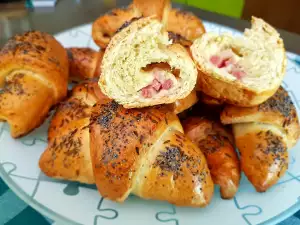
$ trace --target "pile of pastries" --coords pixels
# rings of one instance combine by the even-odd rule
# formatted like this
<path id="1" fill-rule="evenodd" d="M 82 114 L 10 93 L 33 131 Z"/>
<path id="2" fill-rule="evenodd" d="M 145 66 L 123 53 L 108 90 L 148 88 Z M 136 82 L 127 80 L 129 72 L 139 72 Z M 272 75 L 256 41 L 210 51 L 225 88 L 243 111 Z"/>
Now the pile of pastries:
<path id="1" fill-rule="evenodd" d="M 91 184 L 95 184 L 103 197 L 114 201 L 123 202 L 132 193 L 142 198 L 166 201 L 181 206 L 203 207 L 209 204 L 214 193 L 214 185 L 219 185 L 222 199 L 231 199 L 237 194 L 242 171 L 258 192 L 268 191 L 284 174 L 288 167 L 288 150 L 298 142 L 300 132 L 299 123 L 295 107 L 288 94 L 281 86 L 286 67 L 286 56 L 283 42 L 276 30 L 261 19 L 253 17 L 251 29 L 246 29 L 242 37 L 206 32 L 201 20 L 191 13 L 172 8 L 169 0 L 146 1 L 134 0 L 127 8 L 115 9 L 93 22 L 92 34 L 94 41 L 101 49 L 97 51 L 87 48 L 65 48 L 51 35 L 43 32 L 31 31 L 12 37 L 0 51 L 0 120 L 9 123 L 12 138 L 23 137 L 42 124 L 51 111 L 55 111 L 48 130 L 48 145 L 39 161 L 39 167 L 49 177 Z M 75 81 L 76 85 L 68 92 L 68 84 Z"/>

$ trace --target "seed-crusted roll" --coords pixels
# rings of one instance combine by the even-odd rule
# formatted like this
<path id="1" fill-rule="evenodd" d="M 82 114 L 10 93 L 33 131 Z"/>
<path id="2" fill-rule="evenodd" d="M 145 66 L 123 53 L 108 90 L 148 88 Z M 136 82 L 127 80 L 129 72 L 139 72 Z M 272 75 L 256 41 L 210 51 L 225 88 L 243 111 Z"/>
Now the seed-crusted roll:
<path id="1" fill-rule="evenodd" d="M 163 25 L 157 19 L 150 17 L 146 17 L 133 22 L 127 27 L 114 36 L 106 50 L 102 60 L 101 75 L 99 81 L 99 85 L 104 94 L 122 104 L 125 108 L 142 107 L 172 103 L 179 99 L 183 99 L 192 92 L 196 83 L 197 75 L 197 69 L 187 51 L 184 47 L 178 44 L 171 44 L 168 38 L 168 33 L 163 30 Z"/>
<path id="2" fill-rule="evenodd" d="M 4 46 L 0 52 L 0 120 L 7 121 L 10 125 L 12 137 L 16 138 L 25 135 L 40 125 L 47 116 L 51 107 L 61 101 L 67 95 L 68 71 L 68 59 L 66 50 L 63 47 L 54 37 L 47 33 L 36 31 L 31 31 L 12 37 Z"/>
<path id="3" fill-rule="evenodd" d="M 204 117 L 190 117 L 182 123 L 184 128 L 185 133 L 199 148 L 204 154 L 206 158 L 209 168 L 211 172 L 214 183 L 220 186 L 221 197 L 224 199 L 230 199 L 234 197 L 238 189 L 241 175 L 240 167 L 240 163 L 236 152 L 234 148 L 232 134 L 224 127 L 217 121 L 208 119 Z"/>
<path id="4" fill-rule="evenodd" d="M 86 81 L 73 88 L 69 98 L 65 101 L 61 102 L 52 118 L 48 131 L 48 144 L 47 148 L 41 156 L 39 161 L 39 165 L 41 169 L 47 176 L 58 179 L 63 179 L 91 184 L 95 183 L 90 153 L 90 135 L 89 130 L 90 118 L 92 106 L 98 102 L 109 100 L 101 92 L 98 87 L 97 81 Z"/>
<path id="5" fill-rule="evenodd" d="M 226 106 L 224 110 L 221 114 L 221 120 L 223 124 L 232 124 L 235 141 L 237 147 L 241 154 L 241 167 L 245 174 L 259 193 L 265 191 L 277 182 L 284 174 L 288 166 L 288 149 L 292 148 L 298 141 L 300 133 L 299 121 L 295 107 L 287 92 L 281 86 L 275 94 L 265 102 L 255 107 L 248 107 Z"/>
<path id="6" fill-rule="evenodd" d="M 123 202 L 131 193 L 145 199 L 152 199 L 166 201 L 179 206 L 203 207 L 209 204 L 213 195 L 213 183 L 203 153 L 181 132 L 183 131 L 179 120 L 173 113 L 161 106 L 138 109 L 125 109 L 114 101 L 109 103 L 99 103 L 94 106 L 92 112 L 90 130 L 91 155 L 96 184 L 99 191 L 103 197 L 110 199 L 114 201 Z"/>

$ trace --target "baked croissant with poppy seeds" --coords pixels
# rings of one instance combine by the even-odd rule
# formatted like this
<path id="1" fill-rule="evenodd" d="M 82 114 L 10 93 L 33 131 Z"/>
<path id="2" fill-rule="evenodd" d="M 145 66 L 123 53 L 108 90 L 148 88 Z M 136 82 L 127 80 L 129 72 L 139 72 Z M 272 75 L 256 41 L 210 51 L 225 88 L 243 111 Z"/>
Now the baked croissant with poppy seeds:
<path id="1" fill-rule="evenodd" d="M 54 178 L 78 181 L 85 183 L 95 183 L 101 195 L 114 201 L 123 202 L 131 193 L 146 199 L 154 199 L 166 201 L 174 204 L 184 206 L 203 207 L 210 203 L 213 193 L 213 184 L 203 153 L 182 133 L 183 129 L 177 116 L 166 107 L 135 109 L 126 109 L 112 100 L 102 99 L 90 110 L 95 97 L 84 109 L 83 115 L 78 115 L 75 106 L 83 107 L 75 93 L 57 112 L 52 121 L 49 131 L 49 142 L 48 147 L 41 157 L 39 164 L 41 169 L 46 175 Z M 87 94 L 78 92 L 82 97 Z M 68 107 L 75 100 L 74 106 Z M 81 101 L 87 101 L 83 97 Z"/>
<path id="2" fill-rule="evenodd" d="M 220 185 L 221 198 L 226 199 L 230 199 L 234 197 L 238 189 L 241 175 L 240 167 L 240 163 L 236 152 L 234 146 L 234 141 L 231 133 L 224 127 L 218 122 L 204 117 L 190 117 L 182 122 L 184 129 L 185 135 L 193 141 L 205 155 L 212 178 L 215 184 Z"/>
<path id="3" fill-rule="evenodd" d="M 183 206 L 202 207 L 207 205 L 211 200 L 213 193 L 213 184 L 204 155 L 183 133 L 182 127 L 179 120 L 175 114 L 169 111 L 167 107 L 157 107 L 137 109 L 126 109 L 114 101 L 106 103 L 97 103 L 93 108 L 91 117 L 90 136 L 91 155 L 94 174 L 97 187 L 101 195 L 106 198 L 119 202 L 123 202 L 131 193 L 145 199 L 152 199 L 166 201 L 176 205 Z"/>
<path id="4" fill-rule="evenodd" d="M 40 168 L 47 176 L 59 179 L 65 179 L 84 183 L 93 184 L 94 182 L 94 178 L 90 154 L 89 127 L 92 106 L 97 102 L 107 100 L 108 98 L 102 94 L 97 84 L 97 81 L 86 81 L 73 87 L 70 97 L 65 101 L 60 103 L 51 121 L 48 132 L 48 146 L 40 158 L 39 163 Z"/>
<path id="5" fill-rule="evenodd" d="M 288 149 L 292 148 L 298 141 L 300 132 L 299 124 L 296 109 L 286 90 L 280 87 L 276 93 L 269 99 L 265 102 L 257 106 L 244 108 L 233 106 L 226 106 L 221 115 L 221 120 L 223 124 L 232 124 L 233 131 L 236 145 L 240 153 L 241 167 L 243 171 L 258 192 L 264 192 L 277 182 L 284 174 L 288 167 Z"/>
<path id="6" fill-rule="evenodd" d="M 33 31 L 12 37 L 4 46 L 0 52 L 0 120 L 7 121 L 10 125 L 11 136 L 15 138 L 25 135 L 41 124 L 47 116 L 50 108 L 65 98 L 67 94 L 68 72 L 68 59 L 66 51 L 60 43 L 53 37 L 46 33 L 36 31 Z"/>

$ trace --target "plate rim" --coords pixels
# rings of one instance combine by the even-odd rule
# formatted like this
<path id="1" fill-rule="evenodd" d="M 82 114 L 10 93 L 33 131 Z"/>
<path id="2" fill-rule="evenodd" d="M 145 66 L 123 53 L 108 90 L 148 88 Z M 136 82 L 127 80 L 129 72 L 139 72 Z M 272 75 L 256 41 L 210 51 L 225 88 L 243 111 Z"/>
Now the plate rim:
<path id="1" fill-rule="evenodd" d="M 57 223 L 61 223 L 71 225 L 83 225 L 80 223 L 78 223 L 52 210 L 39 202 L 29 195 L 15 182 L 13 180 L 5 170 L 0 162 L 0 176 L 7 186 L 22 200 L 31 207 L 33 208 L 44 216 L 49 218 L 53 220 Z M 297 198 L 299 199 L 296 203 L 280 213 L 273 217 L 263 222 L 259 223 L 259 225 L 272 225 L 281 222 L 290 217 L 300 210 L 300 196 Z M 56 37 L 72 30 L 91 25 L 91 23 L 85 23 L 80 25 L 72 27 L 66 30 L 65 30 L 52 35 Z M 241 33 L 241 31 L 213 22 L 208 21 L 203 19 L 203 22 L 209 24 L 219 26 L 238 33 Z M 287 56 L 298 56 L 297 54 L 286 51 Z M 288 57 L 288 61 L 292 62 L 296 66 L 300 68 L 297 64 L 295 64 L 293 60 Z"/>
<path id="2" fill-rule="evenodd" d="M 70 219 L 69 219 L 62 215 L 57 213 L 39 202 L 29 195 L 10 177 L 3 167 L 1 163 L 0 165 L 0 176 L 1 178 L 10 189 L 22 200 L 31 207 L 33 208 L 44 216 L 49 218 L 53 220 L 56 222 L 71 225 L 83 225 L 80 223 L 78 223 Z"/>
<path id="3" fill-rule="evenodd" d="M 8 174 L 3 167 L 1 163 L 0 165 L 0 176 L 2 179 L 13 192 L 22 200 L 27 204 L 33 208 L 44 216 L 49 218 L 53 220 L 56 222 L 71 225 L 83 225 L 80 223 L 78 223 L 72 220 L 67 218 L 61 214 L 59 214 L 55 212 L 49 208 L 40 203 L 29 195 L 15 182 L 13 180 Z M 300 201 L 297 201 L 296 203 L 284 211 L 283 211 L 277 215 L 261 223 L 258 224 L 260 225 L 271 225 L 276 224 L 283 221 L 291 216 L 300 210 Z"/>

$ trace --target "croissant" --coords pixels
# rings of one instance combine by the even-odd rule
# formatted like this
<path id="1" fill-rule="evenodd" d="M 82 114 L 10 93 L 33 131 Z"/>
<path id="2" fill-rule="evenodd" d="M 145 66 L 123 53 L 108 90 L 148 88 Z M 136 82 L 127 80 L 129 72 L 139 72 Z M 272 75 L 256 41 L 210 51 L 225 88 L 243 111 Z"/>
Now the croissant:
<path id="1" fill-rule="evenodd" d="M 189 95 L 194 88 L 197 77 L 197 70 L 187 50 L 182 46 L 178 44 L 170 44 L 168 37 L 168 33 L 163 31 L 163 25 L 157 20 L 150 17 L 146 17 L 133 22 L 113 37 L 104 54 L 101 66 L 101 75 L 99 81 L 99 85 L 103 93 L 126 108 L 153 106 L 153 105 L 174 103 L 177 99 L 182 99 Z M 161 68 L 155 64 L 164 63 L 165 68 Z"/>
<path id="2" fill-rule="evenodd" d="M 202 117 L 191 117 L 183 122 L 184 131 L 187 137 L 195 143 L 204 154 L 206 158 L 211 175 L 214 183 L 220 185 L 221 197 L 225 199 L 230 199 L 234 197 L 238 189 L 241 175 L 240 170 L 239 160 L 234 148 L 232 135 L 220 124 L 216 121 L 210 120 Z"/>
<path id="3" fill-rule="evenodd" d="M 89 125 L 92 106 L 98 101 L 103 101 L 108 98 L 101 93 L 96 81 L 87 81 L 78 85 L 73 88 L 69 98 L 65 101 L 60 103 L 51 121 L 48 132 L 48 146 L 40 158 L 39 165 L 42 171 L 48 176 L 58 179 L 64 179 L 92 184 L 95 183 L 91 161 L 90 152 L 90 145 Z"/>
<path id="4" fill-rule="evenodd" d="M 196 16 L 190 12 L 186 12 L 178 9 L 171 9 L 169 12 L 167 19 L 164 21 L 165 25 L 165 29 L 169 32 L 169 38 L 174 41 L 172 42 L 174 43 L 178 43 L 186 47 L 190 47 L 192 45 L 193 41 L 200 37 L 202 34 L 206 32 L 203 24 L 201 20 Z"/>
<path id="5" fill-rule="evenodd" d="M 245 108 L 233 106 L 226 106 L 224 110 L 221 114 L 221 121 L 225 124 L 232 124 L 235 141 L 236 145 L 240 152 L 241 160 L 241 167 L 245 174 L 258 192 L 264 192 L 278 181 L 284 174 L 288 166 L 288 154 L 287 150 L 293 147 L 299 139 L 300 129 L 296 110 L 291 99 L 286 91 L 281 86 L 274 96 L 258 106 Z"/>
<path id="6" fill-rule="evenodd" d="M 94 41 L 98 46 L 102 48 L 106 48 L 111 39 L 122 25 L 125 24 L 135 18 L 138 18 L 142 16 L 141 12 L 136 8 L 131 5 L 126 8 L 120 9 L 115 9 L 108 13 L 100 17 L 96 20 L 94 22 L 92 26 L 92 36 Z"/>
<path id="7" fill-rule="evenodd" d="M 172 110 L 175 114 L 179 114 L 186 110 L 190 108 L 198 102 L 197 92 L 194 89 L 188 96 L 182 99 L 178 100 L 171 104 L 172 108 Z"/>
<path id="8" fill-rule="evenodd" d="M 96 183 L 98 190 L 103 197 L 120 202 L 124 201 L 131 193 L 146 199 L 152 199 L 163 200 L 178 205 L 200 207 L 206 206 L 211 200 L 213 193 L 213 185 L 204 155 L 192 142 L 183 135 L 181 125 L 175 114 L 169 111 L 168 107 L 147 108 L 139 109 L 126 109 L 113 101 L 102 98 L 90 111 L 90 107 L 94 102 L 94 93 L 89 93 L 91 100 L 88 105 L 83 116 L 78 115 L 76 106 L 60 108 L 52 120 L 49 132 L 49 142 L 48 147 L 41 157 L 39 163 L 41 170 L 48 176 L 60 179 L 74 180 L 86 183 Z M 63 105 L 69 104 L 78 98 L 74 96 Z M 83 97 L 87 93 L 83 92 L 78 94 Z M 62 127 L 59 125 L 68 118 Z M 85 105 L 76 104 L 80 107 L 87 107 Z M 90 119 L 86 119 L 92 113 Z"/>
<path id="9" fill-rule="evenodd" d="M 69 61 L 69 79 L 72 81 L 77 81 L 99 77 L 101 72 L 100 70 L 100 66 L 104 52 L 103 50 L 98 51 L 98 52 L 90 48 L 67 48 L 68 57 Z"/>
<path id="10" fill-rule="evenodd" d="M 278 89 L 285 75 L 286 63 L 286 57 L 283 40 L 280 37 L 279 33 L 271 26 L 261 19 L 253 17 L 251 29 L 246 29 L 243 37 L 234 37 L 228 34 L 218 35 L 214 33 L 206 33 L 194 41 L 190 49 L 194 60 L 196 62 L 199 72 L 198 76 L 197 89 L 214 98 L 219 99 L 229 104 L 246 107 L 258 105 L 262 103 L 272 96 Z"/>
<path id="11" fill-rule="evenodd" d="M 189 47 L 195 39 L 201 36 L 206 31 L 200 19 L 191 13 L 176 9 L 172 9 L 169 0 L 157 0 L 153 1 L 135 0 L 127 8 L 121 9 L 115 9 L 111 12 L 100 17 L 93 23 L 92 36 L 96 44 L 102 48 L 106 48 L 112 37 L 118 32 L 127 26 L 133 21 L 142 17 L 147 17 L 155 15 L 165 26 L 166 29 L 169 33 L 169 39 L 186 47 Z"/>
<path id="12" fill-rule="evenodd" d="M 10 124 L 11 136 L 15 138 L 25 135 L 41 124 L 47 116 L 51 107 L 61 101 L 67 95 L 68 71 L 68 59 L 66 51 L 52 36 L 46 33 L 33 31 L 12 37 L 4 46 L 0 52 L 0 120 L 6 121 Z"/>
<path id="13" fill-rule="evenodd" d="M 177 117 L 172 113 L 160 107 L 156 108 L 130 109 L 126 109 L 113 101 L 106 103 L 99 103 L 93 107 L 90 126 L 91 136 L 90 141 L 92 161 L 96 184 L 99 191 L 102 196 L 115 201 L 122 202 L 132 193 L 142 198 L 167 201 L 175 205 L 184 206 L 202 207 L 207 205 L 211 200 L 213 193 L 213 185 L 204 155 L 190 140 L 183 135 L 181 125 Z"/>
<path id="14" fill-rule="evenodd" d="M 214 98 L 201 92 L 199 92 L 199 97 L 200 95 L 199 99 L 201 102 L 207 105 L 214 106 L 221 106 L 225 103 L 224 102 L 223 100 Z"/>
<path id="15" fill-rule="evenodd" d="M 127 26 L 133 21 L 138 18 L 151 16 L 155 16 L 162 21 L 166 19 L 170 8 L 171 7 L 170 0 L 152 0 L 151 2 L 142 0 L 133 0 L 132 4 L 130 4 L 127 8 L 119 9 L 114 9 L 109 13 L 99 17 L 93 24 L 92 29 L 92 36 L 95 42 L 98 46 L 102 48 L 106 48 L 112 37 L 119 31 Z"/>
<path id="16" fill-rule="evenodd" d="M 144 17 L 154 16 L 164 23 L 164 22 L 167 18 L 169 14 L 169 12 L 171 8 L 171 1 L 169 0 L 152 0 L 151 2 L 142 0 L 133 0 L 132 4 L 141 14 Z"/>

